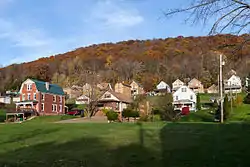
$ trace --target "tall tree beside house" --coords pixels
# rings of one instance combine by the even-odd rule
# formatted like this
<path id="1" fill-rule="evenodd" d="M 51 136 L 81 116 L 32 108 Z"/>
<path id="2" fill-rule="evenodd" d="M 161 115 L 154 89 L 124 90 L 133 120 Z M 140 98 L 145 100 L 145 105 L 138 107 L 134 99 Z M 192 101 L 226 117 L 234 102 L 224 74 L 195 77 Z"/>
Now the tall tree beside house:
<path id="1" fill-rule="evenodd" d="M 196 106 L 197 110 L 201 110 L 201 105 L 200 98 L 200 94 L 198 92 L 197 97 L 197 101 Z"/>

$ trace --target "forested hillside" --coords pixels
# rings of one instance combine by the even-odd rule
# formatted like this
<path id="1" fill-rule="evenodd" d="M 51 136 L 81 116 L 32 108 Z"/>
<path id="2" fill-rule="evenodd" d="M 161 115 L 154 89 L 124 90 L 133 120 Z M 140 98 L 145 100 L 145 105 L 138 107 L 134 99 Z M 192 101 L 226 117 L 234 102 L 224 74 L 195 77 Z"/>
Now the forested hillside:
<path id="1" fill-rule="evenodd" d="M 240 36 L 226 35 L 220 35 L 204 37 L 183 37 L 147 40 L 143 41 L 137 40 L 132 40 L 115 43 L 108 43 L 79 48 L 73 51 L 62 54 L 40 59 L 32 62 L 20 64 L 16 64 L 0 69 L 0 87 L 1 91 L 9 89 L 18 89 L 22 81 L 29 77 L 35 78 L 59 84 L 64 87 L 76 84 L 81 85 L 87 82 L 92 82 L 93 78 L 99 82 L 104 81 L 113 83 L 119 80 L 129 81 L 134 79 L 142 83 L 146 89 L 150 89 L 160 80 L 164 80 L 169 83 L 178 78 L 185 80 L 189 78 L 195 77 L 203 81 L 206 87 L 217 82 L 218 68 L 218 51 L 227 56 L 225 71 L 226 72 L 232 69 L 236 70 L 239 76 L 246 76 L 250 71 L 250 43 L 244 42 L 249 35 L 245 35 Z"/>

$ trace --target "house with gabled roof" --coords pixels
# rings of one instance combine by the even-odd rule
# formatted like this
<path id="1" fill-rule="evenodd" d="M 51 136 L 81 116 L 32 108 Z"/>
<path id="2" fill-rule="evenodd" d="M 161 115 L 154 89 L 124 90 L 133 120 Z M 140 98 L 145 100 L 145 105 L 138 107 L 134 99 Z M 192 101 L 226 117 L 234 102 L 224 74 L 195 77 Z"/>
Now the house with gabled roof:
<path id="1" fill-rule="evenodd" d="M 195 92 L 188 87 L 186 86 L 181 86 L 175 93 L 174 91 L 173 97 L 173 101 L 174 109 L 177 110 L 182 110 L 183 107 L 190 107 L 188 108 L 192 111 L 196 111 L 197 96 L 196 96 Z"/>
<path id="2" fill-rule="evenodd" d="M 119 113 L 120 113 L 124 110 L 123 109 L 127 108 L 130 103 L 132 103 L 132 98 L 129 96 L 127 96 L 124 94 L 112 91 L 113 90 L 109 90 L 102 94 L 101 96 L 98 100 L 98 106 L 99 110 L 106 109 L 111 109 Z"/>
<path id="3" fill-rule="evenodd" d="M 225 93 L 230 93 L 228 92 L 237 93 L 241 93 L 242 91 L 242 87 L 241 78 L 239 76 L 233 75 L 229 78 L 229 79 L 224 81 L 224 89 Z"/>
<path id="4" fill-rule="evenodd" d="M 39 81 L 34 79 L 28 79 L 22 83 L 19 93 L 20 95 L 20 102 L 17 102 L 16 105 L 17 110 L 28 109 L 30 109 L 37 112 L 37 114 L 42 115 L 49 115 L 64 114 L 65 112 L 65 95 L 63 90 L 60 86 L 53 84 L 51 84 L 48 82 Z"/>
<path id="5" fill-rule="evenodd" d="M 202 83 L 198 79 L 194 78 L 190 81 L 189 80 L 188 87 L 196 93 L 204 93 L 204 87 Z"/>
<path id="6" fill-rule="evenodd" d="M 167 93 L 171 93 L 171 89 L 169 85 L 165 82 L 163 81 L 159 81 L 161 82 L 157 85 L 155 91 L 154 89 L 154 94 L 159 95 L 163 95 Z"/>
<path id="7" fill-rule="evenodd" d="M 146 93 L 145 92 L 143 86 L 139 83 L 133 80 L 130 84 L 131 90 L 131 94 L 132 96 L 142 94 Z"/>
<path id="8" fill-rule="evenodd" d="M 179 79 L 178 79 L 176 80 L 172 83 L 172 91 L 175 91 L 180 88 L 180 87 L 185 85 L 186 84 Z"/>

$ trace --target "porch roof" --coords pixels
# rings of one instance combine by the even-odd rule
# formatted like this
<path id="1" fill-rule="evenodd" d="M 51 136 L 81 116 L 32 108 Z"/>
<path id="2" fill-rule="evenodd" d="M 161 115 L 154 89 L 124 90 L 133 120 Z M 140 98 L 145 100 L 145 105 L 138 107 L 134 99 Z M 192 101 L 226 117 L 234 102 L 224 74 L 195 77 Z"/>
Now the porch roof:
<path id="1" fill-rule="evenodd" d="M 194 102 L 188 99 L 184 99 L 182 100 L 178 100 L 173 102 L 173 104 L 186 104 L 189 103 L 187 104 L 193 103 L 194 103 Z"/>
<path id="2" fill-rule="evenodd" d="M 24 101 L 16 102 L 17 106 L 19 103 L 19 105 L 24 104 L 31 104 L 38 103 L 38 101 L 34 100 L 26 100 Z"/>

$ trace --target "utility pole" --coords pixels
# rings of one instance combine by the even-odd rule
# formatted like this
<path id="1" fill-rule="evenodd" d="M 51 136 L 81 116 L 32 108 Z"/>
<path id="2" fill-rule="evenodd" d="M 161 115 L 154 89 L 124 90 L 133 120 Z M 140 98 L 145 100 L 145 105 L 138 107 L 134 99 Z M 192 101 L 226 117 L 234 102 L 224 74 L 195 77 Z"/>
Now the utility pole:
<path id="1" fill-rule="evenodd" d="M 224 63 L 222 61 L 222 54 L 220 54 L 220 103 L 221 117 L 221 123 L 223 123 L 223 115 L 224 117 L 223 110 L 223 100 L 224 102 L 223 95 L 223 85 L 222 81 L 223 83 L 222 71 L 222 67 Z"/>

